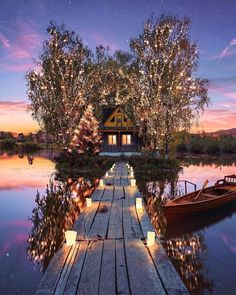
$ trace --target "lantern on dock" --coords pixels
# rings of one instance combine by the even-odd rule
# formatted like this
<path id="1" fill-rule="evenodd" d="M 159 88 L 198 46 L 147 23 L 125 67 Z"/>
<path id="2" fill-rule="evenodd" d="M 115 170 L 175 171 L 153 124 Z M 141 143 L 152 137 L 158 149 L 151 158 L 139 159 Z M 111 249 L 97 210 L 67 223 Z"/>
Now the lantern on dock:
<path id="1" fill-rule="evenodd" d="M 131 172 L 134 171 L 132 166 L 130 166 L 130 170 Z"/>
<path id="2" fill-rule="evenodd" d="M 105 176 L 108 177 L 109 177 L 109 172 L 106 172 Z"/>
<path id="3" fill-rule="evenodd" d="M 147 234 L 147 246 L 152 246 L 155 242 L 155 232 L 151 231 L 148 231 Z"/>
<path id="4" fill-rule="evenodd" d="M 130 171 L 130 176 L 133 177 L 134 177 L 134 172 L 132 171 Z"/>
<path id="5" fill-rule="evenodd" d="M 69 230 L 65 232 L 66 245 L 70 246 L 75 244 L 76 240 L 77 233 L 78 232 Z"/>
<path id="6" fill-rule="evenodd" d="M 143 205 L 142 207 L 142 198 L 136 198 L 136 209 L 142 209 Z"/>
<path id="7" fill-rule="evenodd" d="M 132 187 L 136 186 L 136 179 L 132 179 L 130 180 L 131 186 Z"/>
<path id="8" fill-rule="evenodd" d="M 99 184 L 99 186 L 104 186 L 104 180 L 102 179 L 100 179 Z"/>
<path id="9" fill-rule="evenodd" d="M 90 198 L 86 198 L 86 203 L 87 207 L 91 207 L 92 205 L 92 199 Z"/>

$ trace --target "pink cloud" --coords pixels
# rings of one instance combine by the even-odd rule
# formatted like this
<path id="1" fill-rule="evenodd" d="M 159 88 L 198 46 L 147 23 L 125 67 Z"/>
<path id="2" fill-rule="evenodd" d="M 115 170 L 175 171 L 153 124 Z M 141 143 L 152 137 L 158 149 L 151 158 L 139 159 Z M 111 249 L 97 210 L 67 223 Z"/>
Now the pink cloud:
<path id="1" fill-rule="evenodd" d="M 0 106 L 1 110 L 6 110 L 10 111 L 8 110 L 21 111 L 26 111 L 27 105 L 27 103 L 23 101 L 17 100 L 13 101 L 0 101 Z"/>
<path id="2" fill-rule="evenodd" d="M 19 20 L 16 24 L 17 28 L 15 28 L 15 35 L 12 34 L 8 36 L 0 31 L 0 45 L 2 45 L 2 56 L 0 60 L 0 65 L 2 69 L 6 71 L 21 72 L 25 71 L 32 67 L 32 62 L 33 58 L 37 57 L 40 48 L 42 43 L 42 38 L 33 27 L 28 25 L 27 23 Z"/>
<path id="3" fill-rule="evenodd" d="M 0 63 L 0 66 L 1 70 L 15 72 L 23 72 L 27 71 L 32 68 L 34 68 L 34 64 L 33 63 L 13 64 L 8 63 L 4 62 L 6 63 Z"/>
<path id="4" fill-rule="evenodd" d="M 230 42 L 222 51 L 215 55 L 209 58 L 212 59 L 219 59 L 226 58 L 232 56 L 236 54 L 236 38 L 235 38 L 230 41 Z"/>
<path id="5" fill-rule="evenodd" d="M 5 48 L 10 48 L 9 40 L 0 32 L 0 44 Z"/>

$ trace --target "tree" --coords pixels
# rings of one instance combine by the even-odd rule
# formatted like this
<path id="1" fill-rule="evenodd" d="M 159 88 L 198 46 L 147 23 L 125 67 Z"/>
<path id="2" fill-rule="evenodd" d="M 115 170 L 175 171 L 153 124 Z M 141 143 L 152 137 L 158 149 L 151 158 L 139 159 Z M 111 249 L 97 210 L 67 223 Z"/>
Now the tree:
<path id="1" fill-rule="evenodd" d="M 73 138 L 70 146 L 70 150 L 71 152 L 74 148 L 75 149 L 80 153 L 89 153 L 94 155 L 95 154 L 99 153 L 101 145 L 101 136 L 99 132 L 99 123 L 95 117 L 94 114 L 93 110 L 93 106 L 90 104 L 85 111 L 80 121 L 78 128 L 75 130 Z"/>
<path id="2" fill-rule="evenodd" d="M 71 141 L 73 131 L 78 124 L 82 114 L 88 103 L 87 95 L 88 85 L 86 76 L 91 62 L 91 55 L 89 49 L 84 45 L 82 41 L 74 32 L 66 30 L 64 26 L 58 26 L 51 22 L 47 30 L 49 38 L 43 43 L 43 51 L 36 65 L 39 69 L 38 72 L 34 70 L 27 73 L 26 77 L 28 89 L 28 96 L 31 103 L 28 110 L 32 112 L 33 118 L 37 121 L 43 130 L 49 134 L 58 145 L 67 149 Z"/>
<path id="3" fill-rule="evenodd" d="M 101 111 L 104 106 L 114 107 L 118 105 L 121 105 L 125 107 L 129 105 L 131 100 L 130 91 L 130 75 L 132 60 L 133 58 L 131 54 L 118 50 L 111 56 L 109 52 L 109 48 L 100 45 L 96 47 L 96 52 L 93 58 L 93 65 L 88 78 L 90 81 L 90 103 L 94 105 L 95 112 L 98 116 L 102 115 Z"/>
<path id="4" fill-rule="evenodd" d="M 169 16 L 162 16 L 155 21 L 151 18 L 145 23 L 143 33 L 137 38 L 131 40 L 130 46 L 134 53 L 136 58 L 136 69 L 138 70 L 133 72 L 132 82 L 133 92 L 133 112 L 136 116 L 136 121 L 139 126 L 139 131 L 142 136 L 146 149 L 153 151 L 157 150 L 160 146 L 164 147 L 167 158 L 171 148 L 174 144 L 180 130 L 189 130 L 193 122 L 193 119 L 209 104 L 209 99 L 206 86 L 207 80 L 196 77 L 199 54 L 198 48 L 196 43 L 189 40 L 189 31 L 190 21 L 186 19 L 181 20 L 175 17 Z"/>

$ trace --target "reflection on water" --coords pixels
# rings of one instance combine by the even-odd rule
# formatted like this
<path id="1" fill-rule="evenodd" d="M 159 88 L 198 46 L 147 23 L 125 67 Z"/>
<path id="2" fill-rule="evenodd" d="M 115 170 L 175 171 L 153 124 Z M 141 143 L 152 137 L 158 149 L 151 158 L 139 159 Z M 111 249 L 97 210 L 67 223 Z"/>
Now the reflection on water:
<path id="1" fill-rule="evenodd" d="M 219 162 L 209 160 L 205 162 L 201 160 L 193 161 L 189 160 L 182 161 L 183 167 L 183 171 L 178 175 L 172 174 L 167 176 L 165 180 L 152 179 L 143 183 L 137 179 L 138 186 L 145 196 L 145 205 L 156 231 L 163 240 L 163 245 L 166 251 L 191 294 L 236 294 L 236 233 L 235 229 L 236 219 L 236 202 L 227 205 L 219 209 L 178 220 L 173 223 L 167 223 L 163 212 L 163 205 L 167 200 L 172 198 L 185 190 L 183 183 L 178 180 L 185 179 L 197 184 L 197 188 L 200 188 L 205 179 L 209 179 L 211 185 L 219 179 L 236 172 L 235 161 L 227 159 L 227 161 L 220 160 Z M 189 191 L 194 187 L 188 186 Z"/>
<path id="2" fill-rule="evenodd" d="M 28 249 L 29 258 L 37 264 L 40 264 L 43 272 L 48 265 L 51 259 L 61 246 L 64 240 L 64 234 L 66 230 L 71 229 L 80 212 L 81 209 L 84 205 L 86 197 L 90 196 L 94 188 L 94 184 L 91 184 L 91 182 L 80 177 L 76 180 L 69 179 L 67 183 L 56 182 L 52 182 L 47 186 L 46 193 L 42 196 L 37 192 L 35 203 L 36 201 L 36 206 L 32 212 L 32 230 L 29 236 L 28 243 Z"/>

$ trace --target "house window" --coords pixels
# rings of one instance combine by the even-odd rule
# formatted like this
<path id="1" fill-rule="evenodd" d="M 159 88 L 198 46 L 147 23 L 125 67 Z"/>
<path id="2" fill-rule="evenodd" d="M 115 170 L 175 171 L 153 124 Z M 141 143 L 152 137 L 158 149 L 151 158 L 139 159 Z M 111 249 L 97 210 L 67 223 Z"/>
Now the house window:
<path id="1" fill-rule="evenodd" d="M 122 137 L 122 145 L 131 145 L 132 141 L 132 136 L 129 134 L 123 134 Z"/>
<path id="2" fill-rule="evenodd" d="M 117 145 L 117 135 L 108 135 L 108 145 Z"/>

